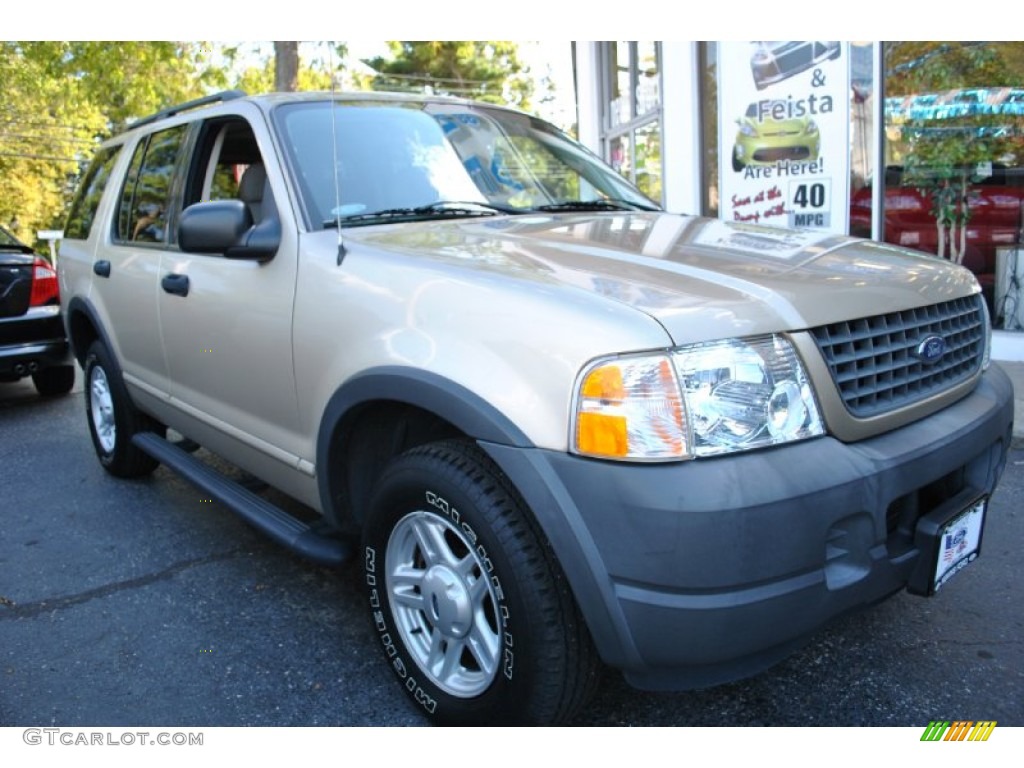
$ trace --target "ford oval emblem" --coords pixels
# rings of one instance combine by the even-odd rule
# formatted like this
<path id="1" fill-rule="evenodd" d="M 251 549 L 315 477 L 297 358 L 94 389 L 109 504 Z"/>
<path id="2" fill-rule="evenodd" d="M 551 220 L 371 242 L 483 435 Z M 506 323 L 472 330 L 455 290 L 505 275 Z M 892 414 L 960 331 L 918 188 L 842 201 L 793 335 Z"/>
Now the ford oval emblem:
<path id="1" fill-rule="evenodd" d="M 917 344 L 912 353 L 914 357 L 924 364 L 929 365 L 933 364 L 940 360 L 947 350 L 947 343 L 942 337 L 935 335 L 927 336 Z"/>

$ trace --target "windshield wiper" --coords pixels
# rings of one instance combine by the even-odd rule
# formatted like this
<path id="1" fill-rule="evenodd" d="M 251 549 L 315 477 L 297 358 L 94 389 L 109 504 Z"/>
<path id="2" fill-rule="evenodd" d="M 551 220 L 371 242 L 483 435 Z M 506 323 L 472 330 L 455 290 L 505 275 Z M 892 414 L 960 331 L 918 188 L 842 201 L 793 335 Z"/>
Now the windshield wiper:
<path id="1" fill-rule="evenodd" d="M 351 214 L 324 221 L 324 228 L 337 226 L 340 220 L 341 226 L 391 220 L 472 217 L 519 213 L 519 210 L 476 201 L 440 201 L 421 206 L 385 209 L 379 211 Z"/>
<path id="2" fill-rule="evenodd" d="M 572 200 L 536 206 L 532 210 L 554 212 L 595 211 L 633 211 L 637 210 L 654 211 L 660 210 L 651 205 L 621 199 L 609 198 L 594 200 Z"/>

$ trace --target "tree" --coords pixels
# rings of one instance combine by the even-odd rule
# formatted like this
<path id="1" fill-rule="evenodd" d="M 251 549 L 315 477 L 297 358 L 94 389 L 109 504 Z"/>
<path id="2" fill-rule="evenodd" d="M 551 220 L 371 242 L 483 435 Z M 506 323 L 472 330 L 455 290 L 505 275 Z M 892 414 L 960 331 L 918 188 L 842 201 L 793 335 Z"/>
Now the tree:
<path id="1" fill-rule="evenodd" d="M 517 44 L 507 41 L 389 41 L 390 58 L 377 57 L 365 62 L 380 74 L 372 82 L 373 90 L 389 90 L 427 92 L 465 97 L 498 104 L 510 104 L 528 110 L 533 87 L 527 68 L 519 61 Z"/>
<path id="2" fill-rule="evenodd" d="M 284 45 L 290 48 L 284 55 L 291 57 L 293 43 L 275 43 L 273 56 L 268 55 L 262 46 L 256 45 L 249 58 L 253 63 L 238 74 L 232 86 L 253 95 L 284 89 L 302 91 L 328 91 L 332 89 L 368 89 L 369 81 L 350 68 L 347 63 L 347 44 L 338 42 L 298 43 L 294 53 L 294 87 L 278 81 L 280 58 L 278 54 L 278 46 Z M 232 62 L 238 55 L 237 51 L 232 54 Z"/>
<path id="3" fill-rule="evenodd" d="M 85 41 L 0 42 L 0 82 L 5 88 L 0 110 L 0 224 L 18 223 L 18 235 L 31 244 L 38 229 L 60 229 L 76 183 L 101 141 L 137 119 L 173 105 L 228 88 L 240 88 L 252 94 L 274 90 L 276 57 L 261 52 L 270 45 L 234 46 L 204 42 L 142 41 L 103 42 Z M 295 54 L 295 88 L 299 90 L 328 90 L 339 83 L 342 73 L 358 87 L 359 76 L 345 70 L 346 45 L 338 43 L 302 44 L 310 62 L 303 67 L 297 43 L 278 43 L 287 48 L 286 55 Z M 263 56 L 237 74 L 235 65 L 252 61 L 253 52 Z"/>
<path id="4" fill-rule="evenodd" d="M 5 84 L 0 113 L 0 222 L 19 221 L 20 237 L 33 243 L 36 229 L 59 228 L 79 173 L 90 160 L 99 142 L 133 120 L 168 106 L 226 86 L 225 70 L 213 63 L 215 48 L 208 43 L 145 42 L 47 41 L 39 42 L 0 42 L 0 81 Z"/>
<path id="5" fill-rule="evenodd" d="M 275 90 L 291 92 L 298 90 L 298 80 L 299 60 L 298 41 L 286 42 L 274 41 L 275 59 Z"/>

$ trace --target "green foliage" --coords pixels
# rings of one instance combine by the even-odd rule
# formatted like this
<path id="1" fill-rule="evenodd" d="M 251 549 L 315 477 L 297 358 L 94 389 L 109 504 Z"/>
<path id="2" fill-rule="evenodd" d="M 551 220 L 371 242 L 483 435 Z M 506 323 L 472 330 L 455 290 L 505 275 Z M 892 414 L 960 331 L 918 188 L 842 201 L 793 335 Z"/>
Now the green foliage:
<path id="1" fill-rule="evenodd" d="M 19 237 L 32 244 L 37 230 L 61 228 L 74 188 L 102 140 L 118 132 L 134 120 L 184 101 L 229 88 L 238 88 L 252 94 L 274 90 L 274 62 L 269 44 L 226 45 L 203 42 L 139 41 L 46 41 L 38 42 L 0 42 L 0 81 L 5 85 L 0 114 L 0 223 L 9 224 L 16 221 Z M 298 81 L 299 90 L 330 90 L 333 81 L 338 88 L 366 87 L 366 83 L 347 71 L 345 43 L 299 47 L 309 60 L 300 62 Z"/>
<path id="2" fill-rule="evenodd" d="M 888 97 L 940 91 L 952 88 L 1019 86 L 1021 74 L 1024 70 L 1024 42 L 962 42 L 900 41 L 887 43 L 885 47 L 886 89 Z"/>
<path id="3" fill-rule="evenodd" d="M 340 91 L 370 90 L 370 78 L 351 68 L 348 62 L 348 46 L 344 43 L 333 43 L 300 44 L 299 50 L 300 54 L 297 91 L 329 91 L 333 89 Z M 258 47 L 245 58 L 253 63 L 237 73 L 231 86 L 252 94 L 269 93 L 275 91 L 275 60 L 268 48 Z M 232 64 L 239 54 L 236 50 L 232 56 Z"/>
<path id="4" fill-rule="evenodd" d="M 208 43 L 145 42 L 47 41 L 40 42 L 0 42 L 0 81 L 6 85 L 0 115 L 0 222 L 18 221 L 19 235 L 31 244 L 38 228 L 60 228 L 76 179 L 91 159 L 99 142 L 134 119 L 227 85 L 225 72 L 213 63 L 214 48 Z"/>
<path id="5" fill-rule="evenodd" d="M 380 74 L 371 82 L 374 90 L 427 92 L 465 97 L 492 103 L 512 105 L 529 110 L 533 86 L 527 70 L 518 59 L 518 45 L 510 41 L 389 41 L 390 58 L 378 57 L 365 62 Z"/>

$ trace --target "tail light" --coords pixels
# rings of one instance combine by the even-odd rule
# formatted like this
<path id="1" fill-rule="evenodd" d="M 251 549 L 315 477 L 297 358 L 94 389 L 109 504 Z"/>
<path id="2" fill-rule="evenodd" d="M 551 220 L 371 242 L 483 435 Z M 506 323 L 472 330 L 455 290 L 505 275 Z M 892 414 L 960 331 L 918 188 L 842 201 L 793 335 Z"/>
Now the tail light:
<path id="1" fill-rule="evenodd" d="M 59 286 L 56 272 L 48 262 L 40 257 L 36 257 L 33 267 L 33 275 L 30 299 L 30 306 L 43 306 L 59 303 Z"/>

